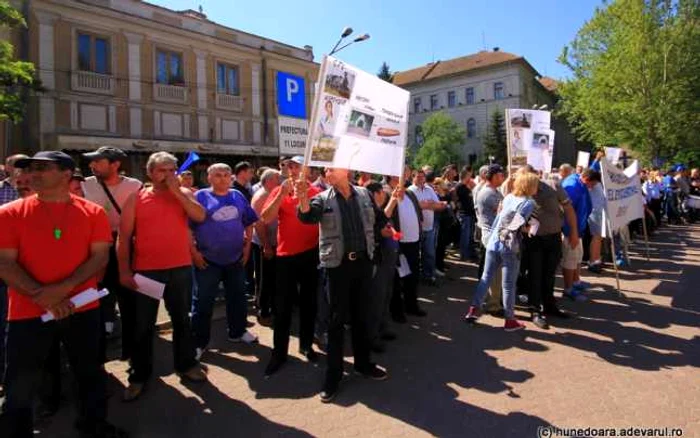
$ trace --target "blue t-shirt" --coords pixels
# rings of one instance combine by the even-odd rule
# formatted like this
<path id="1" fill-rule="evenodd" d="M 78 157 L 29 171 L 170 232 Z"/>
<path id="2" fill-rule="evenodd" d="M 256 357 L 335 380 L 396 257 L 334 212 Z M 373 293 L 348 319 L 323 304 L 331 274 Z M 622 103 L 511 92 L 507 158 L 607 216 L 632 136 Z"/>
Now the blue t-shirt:
<path id="1" fill-rule="evenodd" d="M 228 194 L 221 196 L 214 194 L 210 187 L 196 192 L 195 197 L 206 211 L 206 218 L 204 222 L 191 224 L 192 226 L 198 249 L 206 260 L 219 265 L 227 265 L 236 262 L 242 257 L 244 241 L 244 229 L 257 221 L 258 217 L 243 194 L 236 190 L 230 190 Z"/>
<path id="2" fill-rule="evenodd" d="M 590 169 L 595 171 L 597 172 L 601 172 L 601 167 L 600 160 L 596 159 L 595 159 L 590 166 Z"/>
<path id="3" fill-rule="evenodd" d="M 582 183 L 578 174 L 572 174 L 563 180 L 561 184 L 562 188 L 566 191 L 569 198 L 576 213 L 578 233 L 581 237 L 587 226 L 588 218 L 592 211 L 592 201 L 587 187 Z M 563 232 L 565 236 L 569 236 L 570 232 L 570 227 L 565 220 L 563 227 Z"/>

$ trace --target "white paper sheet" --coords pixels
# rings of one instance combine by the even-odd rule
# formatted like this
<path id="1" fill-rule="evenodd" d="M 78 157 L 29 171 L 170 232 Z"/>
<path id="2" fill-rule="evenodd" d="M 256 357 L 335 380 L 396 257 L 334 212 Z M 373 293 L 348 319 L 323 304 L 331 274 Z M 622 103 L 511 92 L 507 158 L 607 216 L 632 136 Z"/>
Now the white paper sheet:
<path id="1" fill-rule="evenodd" d="M 397 266 L 397 270 L 400 278 L 403 278 L 411 274 L 411 270 L 405 255 L 401 254 L 399 256 L 399 266 Z"/>
<path id="2" fill-rule="evenodd" d="M 74 304 L 75 308 L 79 308 L 96 301 L 103 297 L 108 295 L 109 293 L 107 289 L 98 290 L 94 288 L 91 288 L 81 292 L 70 298 L 70 301 Z M 46 322 L 54 320 L 55 316 L 50 312 L 45 312 L 41 317 L 42 322 Z"/>
<path id="3" fill-rule="evenodd" d="M 134 279 L 138 287 L 137 291 L 145 295 L 158 300 L 162 299 L 164 291 L 165 284 L 156 281 L 144 276 L 140 274 L 135 274 Z"/>

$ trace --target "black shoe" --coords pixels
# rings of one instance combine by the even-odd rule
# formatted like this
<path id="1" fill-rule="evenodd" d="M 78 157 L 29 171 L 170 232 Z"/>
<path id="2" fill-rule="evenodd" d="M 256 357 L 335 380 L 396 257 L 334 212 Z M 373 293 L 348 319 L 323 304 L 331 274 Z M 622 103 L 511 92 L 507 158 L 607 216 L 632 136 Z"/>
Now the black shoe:
<path id="1" fill-rule="evenodd" d="M 333 384 L 325 384 L 320 394 L 320 398 L 321 402 L 325 403 L 329 403 L 335 398 L 339 390 L 339 386 L 338 382 Z"/>
<path id="2" fill-rule="evenodd" d="M 269 377 L 275 373 L 283 366 L 287 359 L 286 357 L 279 355 L 273 353 L 269 362 L 265 370 L 265 378 Z"/>
<path id="3" fill-rule="evenodd" d="M 308 349 L 300 349 L 299 352 L 306 358 L 308 362 L 313 363 L 317 363 L 319 360 L 319 355 L 312 349 L 314 348 L 310 348 Z"/>
<path id="4" fill-rule="evenodd" d="M 566 319 L 570 317 L 571 316 L 567 313 L 556 307 L 551 307 L 553 308 L 548 308 L 544 309 L 544 315 L 552 317 L 554 317 L 562 319 Z"/>
<path id="5" fill-rule="evenodd" d="M 406 310 L 406 314 L 419 317 L 424 317 L 428 314 L 426 312 L 421 309 L 416 307 L 417 308 Z"/>
<path id="6" fill-rule="evenodd" d="M 408 322 L 404 313 L 400 313 L 402 314 L 393 314 L 392 317 L 393 321 L 400 324 L 404 324 Z"/>
<path id="7" fill-rule="evenodd" d="M 388 332 L 383 332 L 381 336 L 380 336 L 382 340 L 388 341 L 392 341 L 397 339 L 397 335 L 395 333 L 387 331 Z"/>
<path id="8" fill-rule="evenodd" d="M 541 329 L 545 329 L 545 330 L 549 328 L 549 326 L 545 318 L 542 314 L 538 313 L 534 313 L 531 319 L 533 324 L 539 328 Z"/>
<path id="9" fill-rule="evenodd" d="M 375 364 L 371 364 L 367 369 L 355 369 L 355 373 L 364 377 L 377 381 L 382 381 L 388 379 L 388 373 L 379 367 Z"/>
<path id="10" fill-rule="evenodd" d="M 385 346 L 380 342 L 378 340 L 371 345 L 371 351 L 375 353 L 380 354 L 384 353 L 386 350 Z"/>

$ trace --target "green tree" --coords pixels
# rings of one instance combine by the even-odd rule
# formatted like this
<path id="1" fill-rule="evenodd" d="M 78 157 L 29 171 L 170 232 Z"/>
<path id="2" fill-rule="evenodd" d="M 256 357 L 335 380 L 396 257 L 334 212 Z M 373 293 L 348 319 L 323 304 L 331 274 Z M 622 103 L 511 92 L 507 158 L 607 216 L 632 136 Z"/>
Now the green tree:
<path id="1" fill-rule="evenodd" d="M 579 138 L 599 145 L 626 144 L 647 162 L 653 157 L 670 158 L 685 150 L 700 148 L 700 3 L 696 0 L 614 0 L 597 9 L 592 19 L 585 23 L 569 46 L 564 48 L 559 61 L 573 72 L 572 78 L 561 83 L 559 89 L 562 98 L 560 111 L 568 120 Z"/>
<path id="2" fill-rule="evenodd" d="M 457 163 L 461 161 L 461 155 L 459 145 L 463 144 L 465 137 L 465 131 L 463 127 L 442 111 L 428 117 L 422 124 L 423 143 L 418 150 L 414 159 L 414 166 L 419 167 L 429 165 L 436 169 L 440 169 L 449 164 Z"/>
<path id="3" fill-rule="evenodd" d="M 393 78 L 393 74 L 391 73 L 390 68 L 387 62 L 383 62 L 377 75 L 379 78 L 387 82 L 392 82 Z"/>
<path id="4" fill-rule="evenodd" d="M 24 113 L 24 104 L 23 93 L 28 90 L 41 90 L 39 82 L 35 77 L 35 69 L 33 64 L 29 62 L 14 60 L 14 47 L 9 41 L 4 40 L 0 42 L 0 121 L 8 119 L 15 123 L 23 119 Z M 26 23 L 20 12 L 11 7 L 7 1 L 0 0 L 0 26 L 6 30 L 26 27 Z"/>
<path id="5" fill-rule="evenodd" d="M 495 110 L 492 114 L 489 124 L 488 129 L 484 143 L 484 159 L 487 164 L 490 160 L 489 157 L 494 156 L 493 162 L 505 166 L 508 164 L 507 152 L 507 143 L 504 111 L 500 110 Z"/>

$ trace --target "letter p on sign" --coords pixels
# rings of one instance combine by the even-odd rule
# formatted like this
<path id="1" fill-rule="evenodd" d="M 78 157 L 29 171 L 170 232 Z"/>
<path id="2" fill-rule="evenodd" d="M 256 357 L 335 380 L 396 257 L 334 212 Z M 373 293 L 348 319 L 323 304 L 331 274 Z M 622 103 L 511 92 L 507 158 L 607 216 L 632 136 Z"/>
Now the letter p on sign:
<path id="1" fill-rule="evenodd" d="M 286 81 L 287 97 L 287 101 L 291 103 L 292 101 L 292 96 L 297 93 L 298 93 L 299 89 L 299 86 L 297 81 L 293 79 L 287 77 Z"/>
<path id="2" fill-rule="evenodd" d="M 302 77 L 281 71 L 277 73 L 276 86 L 278 111 L 278 115 L 306 119 L 306 113 L 305 79 Z"/>

